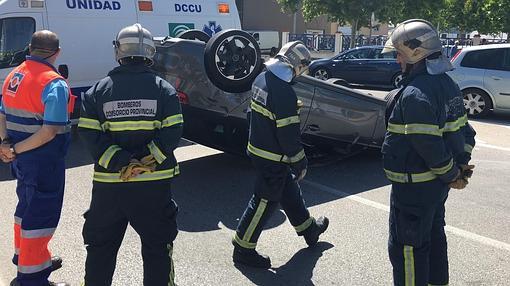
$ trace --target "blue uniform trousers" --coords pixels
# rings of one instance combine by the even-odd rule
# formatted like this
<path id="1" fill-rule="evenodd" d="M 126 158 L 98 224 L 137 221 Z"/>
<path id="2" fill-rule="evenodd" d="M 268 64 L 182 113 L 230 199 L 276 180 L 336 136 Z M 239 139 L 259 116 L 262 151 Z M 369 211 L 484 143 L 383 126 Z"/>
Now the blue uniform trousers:
<path id="1" fill-rule="evenodd" d="M 12 260 L 18 269 L 17 280 L 22 286 L 48 286 L 48 278 L 52 270 L 51 265 L 51 255 L 48 249 L 48 244 L 56 229 L 60 218 L 63 201 L 65 178 L 65 163 L 63 158 L 55 159 L 50 158 L 28 159 L 22 158 L 14 160 L 11 166 L 12 173 L 17 180 L 17 189 L 18 202 L 15 212 L 14 236 L 15 240 L 15 253 Z"/>
<path id="2" fill-rule="evenodd" d="M 446 236 L 444 231 L 445 221 L 445 204 L 449 189 L 446 184 L 437 179 L 429 182 L 404 184 L 396 183 L 392 184 L 389 224 L 390 232 L 388 245 L 389 255 L 393 268 L 394 285 L 405 286 L 448 285 L 449 280 Z"/>
<path id="3" fill-rule="evenodd" d="M 298 234 L 299 235 L 304 235 L 306 231 L 313 223 L 313 219 L 310 215 L 305 205 L 299 184 L 294 179 L 289 167 L 283 164 L 267 164 L 263 167 L 255 163 L 256 175 L 256 179 L 254 193 L 244 213 L 239 222 L 234 240 L 237 245 L 245 248 L 254 249 L 262 231 L 269 218 L 280 205 Z"/>

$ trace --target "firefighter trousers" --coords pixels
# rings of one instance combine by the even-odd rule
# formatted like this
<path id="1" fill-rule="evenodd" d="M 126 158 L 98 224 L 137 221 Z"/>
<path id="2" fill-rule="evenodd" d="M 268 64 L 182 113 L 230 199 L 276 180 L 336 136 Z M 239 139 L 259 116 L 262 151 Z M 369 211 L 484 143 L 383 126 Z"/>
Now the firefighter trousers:
<path id="1" fill-rule="evenodd" d="M 65 163 L 63 158 L 41 158 L 37 160 L 17 159 L 11 164 L 11 170 L 17 181 L 16 191 L 18 199 L 14 217 L 14 239 L 15 251 L 12 261 L 17 267 L 17 281 L 23 286 L 39 286 L 48 284 L 48 278 L 51 273 L 51 255 L 48 249 L 48 244 L 54 234 L 60 218 L 63 201 L 65 178 Z"/>
<path id="2" fill-rule="evenodd" d="M 444 230 L 445 222 L 445 204 L 449 189 L 447 185 L 438 180 L 428 182 L 408 184 L 400 184 L 396 183 L 392 184 L 389 224 L 390 231 L 388 245 L 389 255 L 393 268 L 394 285 L 405 286 L 448 285 L 449 279 L 446 235 Z"/>
<path id="3" fill-rule="evenodd" d="M 272 168 L 256 169 L 256 180 L 254 193 L 238 225 L 234 240 L 237 245 L 249 249 L 255 249 L 258 240 L 265 225 L 271 216 L 278 207 L 280 205 L 298 234 L 303 236 L 314 221 L 306 207 L 299 184 L 294 180 L 292 175 L 288 166 L 282 165 L 277 165 Z"/>
<path id="4" fill-rule="evenodd" d="M 85 270 L 85 286 L 104 286 L 111 285 L 116 263 L 117 254 L 129 223 L 141 238 L 144 275 L 143 285 L 160 286 L 174 285 L 174 267 L 172 258 L 173 242 L 177 235 L 176 215 L 178 210 L 176 204 L 173 200 L 170 188 L 170 181 L 164 181 L 111 184 L 94 182 L 90 209 L 84 214 L 85 222 L 83 229 L 83 236 L 87 251 Z"/>

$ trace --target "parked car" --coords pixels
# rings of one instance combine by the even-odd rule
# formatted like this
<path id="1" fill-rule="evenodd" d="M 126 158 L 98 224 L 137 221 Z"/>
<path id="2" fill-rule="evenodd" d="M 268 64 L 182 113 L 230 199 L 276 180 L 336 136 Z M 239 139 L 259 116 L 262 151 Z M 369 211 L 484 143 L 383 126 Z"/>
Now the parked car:
<path id="1" fill-rule="evenodd" d="M 458 84 L 464 95 L 464 104 L 469 116 L 474 117 L 485 117 L 491 110 L 505 112 L 510 112 L 510 44 L 494 44 L 469 47 L 464 48 L 460 51 L 452 59 L 454 70 L 448 73 Z"/>
<path id="2" fill-rule="evenodd" d="M 310 74 L 316 78 L 324 80 L 331 78 L 340 78 L 352 84 L 373 85 L 392 87 L 398 87 L 402 78 L 401 67 L 396 61 L 396 52 L 381 54 L 383 46 L 364 46 L 345 51 L 332 58 L 313 61 L 310 66 Z"/>
<path id="3" fill-rule="evenodd" d="M 157 42 L 154 69 L 176 87 L 182 105 L 184 118 L 184 137 L 191 140 L 217 149 L 244 154 L 248 136 L 248 117 L 250 112 L 251 86 L 253 80 L 261 71 L 260 51 L 255 40 L 244 31 L 229 30 L 217 34 L 206 43 L 195 40 L 168 38 Z M 361 146 L 379 147 L 382 143 L 385 132 L 384 119 L 385 101 L 348 88 L 308 76 L 300 76 L 293 87 L 303 104 L 300 114 L 303 141 L 306 145 L 329 149 L 334 149 L 340 146 Z M 235 91 L 229 88 L 229 83 L 234 86 Z"/>

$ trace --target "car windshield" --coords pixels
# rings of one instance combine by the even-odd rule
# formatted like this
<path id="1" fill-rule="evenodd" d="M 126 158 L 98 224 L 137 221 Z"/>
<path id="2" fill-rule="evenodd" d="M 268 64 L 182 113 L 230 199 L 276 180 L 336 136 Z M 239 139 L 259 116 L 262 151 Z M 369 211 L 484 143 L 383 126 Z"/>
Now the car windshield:
<path id="1" fill-rule="evenodd" d="M 35 21 L 31 18 L 24 17 L 22 18 L 12 18 L 0 19 L 0 68 L 7 68 L 19 65 L 24 60 L 23 53 L 30 41 L 31 37 L 35 30 Z"/>

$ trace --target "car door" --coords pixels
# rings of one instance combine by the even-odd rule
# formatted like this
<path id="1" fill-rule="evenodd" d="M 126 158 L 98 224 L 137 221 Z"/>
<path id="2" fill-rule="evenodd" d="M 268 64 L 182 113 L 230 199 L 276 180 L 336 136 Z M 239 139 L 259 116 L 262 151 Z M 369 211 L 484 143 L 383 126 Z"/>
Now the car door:
<path id="1" fill-rule="evenodd" d="M 373 66 L 373 71 L 366 75 L 370 79 L 370 83 L 376 84 L 387 85 L 392 84 L 392 80 L 394 75 L 398 72 L 399 66 L 396 62 L 396 52 L 382 53 L 382 48 L 375 48 L 374 51 L 375 56 L 371 63 Z"/>
<path id="2" fill-rule="evenodd" d="M 484 86 L 494 97 L 496 103 L 496 107 L 499 108 L 509 109 L 510 107 L 510 48 L 501 48 L 497 49 L 494 49 L 494 53 L 493 58 L 496 59 L 490 68 L 485 70 L 484 79 Z"/>
<path id="3" fill-rule="evenodd" d="M 308 118 L 306 124 L 304 133 L 308 136 L 317 137 L 327 140 L 339 141 L 351 143 L 359 143 L 372 146 L 380 146 L 384 132 L 384 126 L 383 117 L 386 104 L 385 101 L 368 95 L 362 94 L 351 89 L 331 84 L 326 82 L 311 78 L 306 78 L 310 81 L 310 85 L 315 85 L 315 93 Z"/>
<path id="4" fill-rule="evenodd" d="M 360 80 L 363 76 L 363 69 L 365 69 L 364 65 L 367 62 L 371 52 L 371 50 L 367 48 L 360 48 L 348 52 L 338 57 L 337 59 L 333 60 L 332 69 L 333 77 L 343 79 L 351 83 L 360 83 Z"/>

